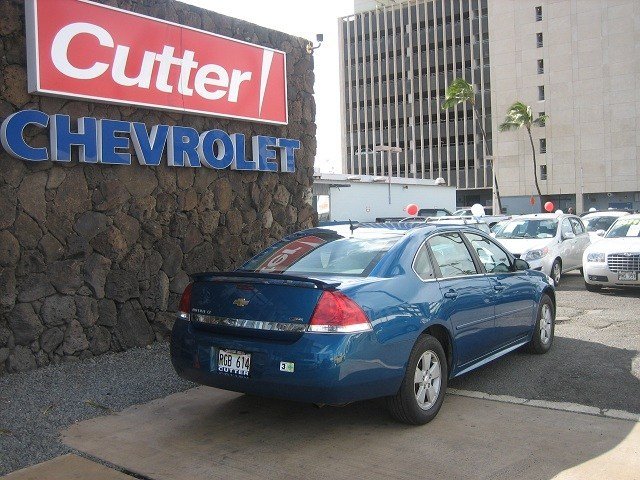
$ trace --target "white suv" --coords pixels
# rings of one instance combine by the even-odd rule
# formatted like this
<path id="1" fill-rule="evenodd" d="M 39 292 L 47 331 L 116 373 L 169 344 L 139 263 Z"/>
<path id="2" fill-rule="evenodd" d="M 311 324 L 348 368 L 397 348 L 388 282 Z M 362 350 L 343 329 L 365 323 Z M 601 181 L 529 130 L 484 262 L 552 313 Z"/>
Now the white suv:
<path id="1" fill-rule="evenodd" d="M 496 235 L 496 239 L 500 242 L 513 254 L 517 257 L 527 261 L 532 269 L 542 271 L 553 279 L 557 286 L 560 281 L 562 273 L 577 269 L 582 269 L 582 258 L 584 250 L 590 245 L 591 240 L 580 218 L 574 215 L 549 213 L 551 214 L 534 214 L 515 217 L 508 222 Z"/>

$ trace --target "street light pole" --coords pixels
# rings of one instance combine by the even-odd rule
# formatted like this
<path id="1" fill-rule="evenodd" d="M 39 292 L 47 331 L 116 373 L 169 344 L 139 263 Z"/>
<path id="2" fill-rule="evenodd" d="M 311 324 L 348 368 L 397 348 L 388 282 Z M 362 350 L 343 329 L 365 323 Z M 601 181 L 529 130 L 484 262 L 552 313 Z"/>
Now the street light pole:
<path id="1" fill-rule="evenodd" d="M 391 184 L 392 168 L 391 163 L 392 158 L 391 157 L 391 153 L 401 153 L 403 148 L 384 145 L 378 145 L 374 147 L 374 152 L 387 152 L 388 168 L 388 203 L 391 204 Z"/>

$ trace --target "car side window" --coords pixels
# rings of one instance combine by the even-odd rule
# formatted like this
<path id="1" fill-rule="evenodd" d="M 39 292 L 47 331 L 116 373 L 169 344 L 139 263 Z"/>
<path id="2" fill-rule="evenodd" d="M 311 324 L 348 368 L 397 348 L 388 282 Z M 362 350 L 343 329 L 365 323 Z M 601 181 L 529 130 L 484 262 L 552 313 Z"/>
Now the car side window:
<path id="1" fill-rule="evenodd" d="M 470 275 L 478 273 L 473 259 L 462 238 L 456 233 L 448 233 L 432 237 L 428 242 L 437 264 L 443 277 L 452 277 Z"/>
<path id="2" fill-rule="evenodd" d="M 570 221 L 572 225 L 575 235 L 580 235 L 584 233 L 585 233 L 585 229 L 582 223 L 579 219 L 571 218 L 570 217 Z"/>
<path id="3" fill-rule="evenodd" d="M 511 271 L 511 262 L 508 254 L 493 242 L 479 235 L 470 233 L 465 233 L 473 248 L 476 252 L 487 273 L 505 273 Z"/>
<path id="4" fill-rule="evenodd" d="M 573 230 L 571 224 L 568 219 L 565 218 L 562 222 L 561 227 L 561 233 L 563 237 L 567 234 L 569 233 L 573 233 Z"/>
<path id="5" fill-rule="evenodd" d="M 415 272 L 421 279 L 425 280 L 434 279 L 435 277 L 435 273 L 431 261 L 426 243 L 423 243 L 418 251 L 414 261 L 413 267 Z"/>

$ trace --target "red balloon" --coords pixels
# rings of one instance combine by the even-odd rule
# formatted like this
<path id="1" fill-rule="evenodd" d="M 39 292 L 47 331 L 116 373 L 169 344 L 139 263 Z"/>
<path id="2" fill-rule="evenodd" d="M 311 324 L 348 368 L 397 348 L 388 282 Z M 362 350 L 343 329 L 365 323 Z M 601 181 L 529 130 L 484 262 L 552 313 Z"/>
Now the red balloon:
<path id="1" fill-rule="evenodd" d="M 554 204 L 551 202 L 549 201 L 544 204 L 544 207 L 547 212 L 552 212 L 554 209 Z"/>
<path id="2" fill-rule="evenodd" d="M 407 214 L 411 216 L 414 216 L 418 214 L 419 209 L 418 205 L 414 204 L 409 204 L 408 206 L 407 204 L 406 210 Z"/>

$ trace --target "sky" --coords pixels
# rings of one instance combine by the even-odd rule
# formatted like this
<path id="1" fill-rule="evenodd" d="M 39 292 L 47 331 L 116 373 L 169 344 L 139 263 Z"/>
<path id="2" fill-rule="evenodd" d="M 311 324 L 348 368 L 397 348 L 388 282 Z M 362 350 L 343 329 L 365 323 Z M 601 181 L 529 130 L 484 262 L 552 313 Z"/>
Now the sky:
<path id="1" fill-rule="evenodd" d="M 323 172 L 342 173 L 340 134 L 340 99 L 338 33 L 338 18 L 353 13 L 353 0 L 321 0 L 313 2 L 306 0 L 180 0 L 187 3 L 241 19 L 290 34 L 312 40 L 316 44 L 316 34 L 321 33 L 325 36 L 322 46 L 314 52 L 315 89 L 317 134 L 318 145 L 315 166 Z"/>

